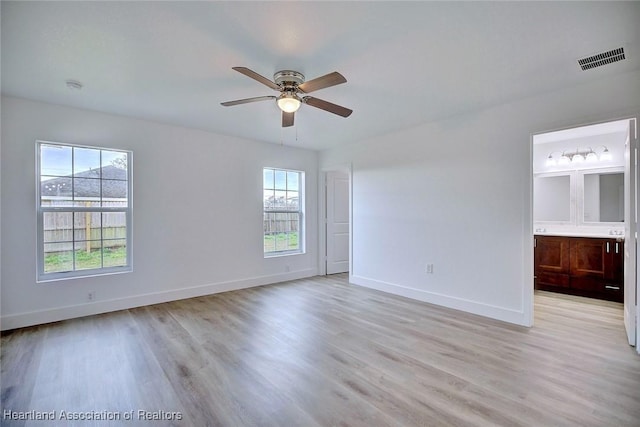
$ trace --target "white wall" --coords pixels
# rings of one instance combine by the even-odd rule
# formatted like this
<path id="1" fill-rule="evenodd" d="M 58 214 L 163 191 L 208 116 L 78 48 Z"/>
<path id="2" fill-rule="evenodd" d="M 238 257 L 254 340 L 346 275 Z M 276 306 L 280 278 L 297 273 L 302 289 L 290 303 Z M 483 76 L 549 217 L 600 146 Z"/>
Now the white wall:
<path id="1" fill-rule="evenodd" d="M 317 270 L 317 152 L 251 141 L 194 130 L 94 112 L 39 103 L 16 98 L 2 97 L 1 242 L 1 328 L 6 329 L 123 308 L 315 275 Z M 133 273 L 42 283 L 36 283 L 35 143 L 38 139 L 133 150 Z M 264 259 L 262 245 L 262 169 L 265 165 L 306 171 L 306 206 L 307 254 Z M 96 302 L 89 304 L 85 301 L 89 290 L 96 292 Z"/>
<path id="2" fill-rule="evenodd" d="M 531 194 L 532 178 L 531 134 L 640 113 L 640 74 L 636 72 L 622 75 L 462 116 L 401 131 L 320 153 L 320 166 L 352 163 L 353 219 L 353 261 L 351 282 L 430 302 L 524 325 L 531 325 L 532 275 L 533 256 L 532 246 Z M 426 274 L 426 263 L 434 263 L 434 274 Z"/>

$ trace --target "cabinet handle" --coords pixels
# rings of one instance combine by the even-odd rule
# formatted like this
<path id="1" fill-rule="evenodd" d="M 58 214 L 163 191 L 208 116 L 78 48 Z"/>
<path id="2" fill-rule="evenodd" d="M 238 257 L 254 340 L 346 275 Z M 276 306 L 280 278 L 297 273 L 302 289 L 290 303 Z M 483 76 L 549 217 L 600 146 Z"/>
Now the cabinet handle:
<path id="1" fill-rule="evenodd" d="M 605 289 L 616 290 L 620 290 L 620 287 L 618 286 L 605 285 Z"/>
<path id="2" fill-rule="evenodd" d="M 538 239 L 534 238 L 534 248 L 538 247 L 537 246 L 537 240 Z"/>
<path id="3" fill-rule="evenodd" d="M 619 252 L 619 243 L 616 242 L 615 247 L 615 253 L 618 254 Z"/>
<path id="4" fill-rule="evenodd" d="M 609 253 L 610 251 L 610 243 L 608 242 L 606 242 L 606 253 Z"/>

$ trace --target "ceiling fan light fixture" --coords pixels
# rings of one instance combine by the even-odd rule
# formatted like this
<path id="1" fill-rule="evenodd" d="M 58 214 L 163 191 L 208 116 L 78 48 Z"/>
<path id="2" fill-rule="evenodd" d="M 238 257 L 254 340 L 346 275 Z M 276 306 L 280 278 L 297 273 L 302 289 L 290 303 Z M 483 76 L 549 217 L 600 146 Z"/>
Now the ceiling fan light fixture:
<path id="1" fill-rule="evenodd" d="M 222 102 L 221 106 L 228 107 L 243 104 L 275 99 L 278 108 L 282 110 L 282 128 L 293 126 L 294 120 L 294 113 L 300 108 L 301 102 L 313 107 L 345 118 L 351 116 L 352 110 L 306 94 L 322 89 L 348 82 L 340 73 L 334 71 L 306 82 L 304 75 L 296 71 L 288 70 L 282 70 L 275 73 L 273 81 L 246 67 L 232 67 L 232 69 L 274 90 L 280 92 L 279 96 L 261 96 Z"/>
<path id="2" fill-rule="evenodd" d="M 301 104 L 301 100 L 294 94 L 287 93 L 283 93 L 282 95 L 278 97 L 277 102 L 278 107 L 284 112 L 288 113 L 292 113 L 296 112 L 299 108 Z"/>

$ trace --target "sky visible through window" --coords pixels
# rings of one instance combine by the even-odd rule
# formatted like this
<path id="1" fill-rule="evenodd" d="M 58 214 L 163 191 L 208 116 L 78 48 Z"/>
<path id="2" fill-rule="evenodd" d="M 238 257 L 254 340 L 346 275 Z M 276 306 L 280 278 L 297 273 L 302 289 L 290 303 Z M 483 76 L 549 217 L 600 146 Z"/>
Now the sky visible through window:
<path id="1" fill-rule="evenodd" d="M 45 181 L 57 177 L 68 176 L 92 169 L 97 169 L 111 165 L 115 165 L 119 162 L 126 164 L 127 153 L 116 151 L 112 151 L 79 147 L 74 147 L 43 144 L 41 147 L 41 181 Z M 102 160 L 100 155 L 102 150 Z"/>
<path id="2" fill-rule="evenodd" d="M 265 169 L 263 170 L 264 176 L 263 180 L 265 189 L 269 188 L 279 190 L 299 191 L 299 172 L 281 170 Z M 275 173 L 275 183 L 274 180 L 274 171 Z"/>

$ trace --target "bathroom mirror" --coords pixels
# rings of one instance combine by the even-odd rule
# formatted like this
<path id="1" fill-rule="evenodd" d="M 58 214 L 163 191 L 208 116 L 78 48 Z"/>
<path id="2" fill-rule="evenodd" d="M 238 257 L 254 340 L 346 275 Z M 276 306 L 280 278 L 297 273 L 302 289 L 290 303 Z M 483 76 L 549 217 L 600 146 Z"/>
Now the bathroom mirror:
<path id="1" fill-rule="evenodd" d="M 533 204 L 534 208 L 533 216 L 535 221 L 554 222 L 567 222 L 571 221 L 571 183 L 569 175 L 558 175 L 556 176 L 540 176 L 534 177 L 534 186 L 533 190 L 534 198 Z"/>
<path id="2" fill-rule="evenodd" d="M 624 172 L 596 172 L 583 174 L 584 192 L 583 220 L 585 223 L 602 222 L 615 222 L 619 223 L 624 221 Z"/>

